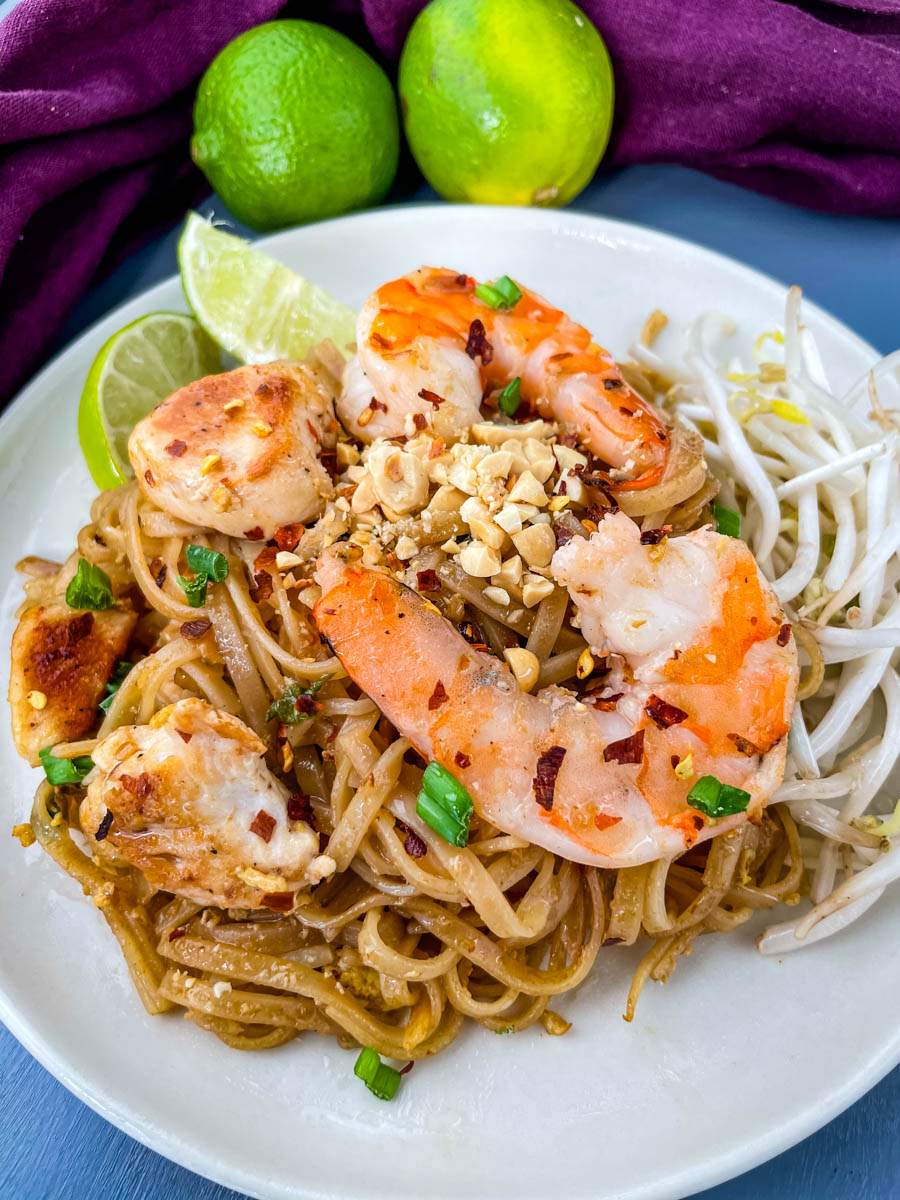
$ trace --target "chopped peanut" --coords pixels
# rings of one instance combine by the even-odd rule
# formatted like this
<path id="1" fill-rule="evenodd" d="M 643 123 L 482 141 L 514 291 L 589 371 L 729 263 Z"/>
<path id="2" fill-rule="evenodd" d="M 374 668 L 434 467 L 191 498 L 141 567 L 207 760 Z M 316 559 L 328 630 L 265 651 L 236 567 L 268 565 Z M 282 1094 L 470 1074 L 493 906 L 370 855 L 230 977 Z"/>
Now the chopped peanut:
<path id="1" fill-rule="evenodd" d="M 504 650 L 504 656 L 522 690 L 528 692 L 532 689 L 537 680 L 539 672 L 539 660 L 534 653 L 522 647 L 514 647 Z"/>
<path id="2" fill-rule="evenodd" d="M 554 585 L 552 581 L 530 573 L 526 573 L 523 580 L 522 593 L 524 605 L 528 608 L 532 608 L 554 591 Z"/>
<path id="3" fill-rule="evenodd" d="M 556 540 L 552 528 L 545 524 L 538 524 L 529 526 L 513 536 L 514 545 L 526 563 L 530 566 L 544 567 L 548 565 L 556 548 Z"/>
<path id="4" fill-rule="evenodd" d="M 475 539 L 474 539 L 460 550 L 459 561 L 464 570 L 470 575 L 479 578 L 487 578 L 498 572 L 502 561 L 498 550 L 488 546 Z"/>

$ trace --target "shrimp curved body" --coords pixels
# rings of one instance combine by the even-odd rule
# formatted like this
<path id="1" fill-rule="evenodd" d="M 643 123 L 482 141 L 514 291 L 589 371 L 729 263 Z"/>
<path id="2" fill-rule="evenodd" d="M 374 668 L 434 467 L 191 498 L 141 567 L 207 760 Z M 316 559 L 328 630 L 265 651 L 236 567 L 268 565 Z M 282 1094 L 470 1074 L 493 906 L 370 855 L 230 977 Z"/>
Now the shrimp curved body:
<path id="1" fill-rule="evenodd" d="M 237 717 L 219 711 L 200 699 L 186 698 L 156 712 L 147 725 L 121 726 L 101 741 L 92 754 L 95 763 L 80 810 L 81 826 L 101 858 L 139 868 L 152 885 L 205 904 L 290 911 L 297 891 L 334 872 L 334 860 L 319 854 L 318 836 L 304 820 L 290 818 L 288 789 L 269 771 L 264 761 L 265 743 Z"/>
<path id="2" fill-rule="evenodd" d="M 336 435 L 332 398 L 317 376 L 303 364 L 285 362 L 243 367 L 195 381 L 176 391 L 136 425 L 129 438 L 129 455 L 141 490 L 162 509 L 185 521 L 237 537 L 271 538 L 280 526 L 315 519 L 323 511 L 326 497 L 331 494 L 331 479 L 322 462 L 322 451 L 334 448 Z"/>
<path id="3" fill-rule="evenodd" d="M 344 426 L 362 440 L 410 434 L 409 421 L 443 435 L 459 433 L 477 420 L 483 395 L 519 376 L 522 396 L 546 418 L 560 421 L 576 429 L 583 443 L 610 466 L 617 491 L 638 492 L 669 482 L 678 494 L 666 496 L 672 504 L 697 490 L 707 475 L 700 442 L 686 430 L 667 424 L 661 413 L 628 385 L 611 354 L 592 341 L 589 331 L 527 288 L 513 307 L 496 311 L 476 296 L 474 279 L 448 270 L 424 267 L 377 289 L 363 305 L 357 324 L 358 357 L 349 366 L 337 407 Z"/>
<path id="4" fill-rule="evenodd" d="M 610 659 L 602 695 L 580 697 L 554 686 L 533 695 L 523 693 L 504 663 L 471 647 L 439 613 L 387 575 L 343 560 L 334 548 L 320 559 L 316 576 L 324 591 L 314 610 L 316 621 L 350 675 L 423 755 L 438 762 L 464 783 L 479 814 L 497 827 L 575 861 L 606 867 L 630 866 L 672 855 L 758 815 L 781 780 L 797 675 L 795 644 L 783 641 L 784 616 L 745 545 L 706 530 L 671 540 L 660 561 L 652 561 L 634 523 L 622 513 L 604 520 L 590 541 L 579 539 L 558 550 L 552 568 L 572 591 L 590 642 Z M 695 779 L 708 774 L 750 793 L 747 812 L 712 821 L 687 802 Z M 598 591 L 598 577 L 616 584 L 609 594 Z M 632 621 L 631 608 L 647 616 Z"/>

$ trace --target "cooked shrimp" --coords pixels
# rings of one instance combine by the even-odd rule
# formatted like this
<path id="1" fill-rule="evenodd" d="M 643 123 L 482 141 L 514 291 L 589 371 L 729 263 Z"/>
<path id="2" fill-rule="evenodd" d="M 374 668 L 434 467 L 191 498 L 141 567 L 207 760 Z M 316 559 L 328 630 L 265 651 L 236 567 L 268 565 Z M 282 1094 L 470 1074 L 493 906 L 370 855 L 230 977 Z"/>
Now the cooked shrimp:
<path id="1" fill-rule="evenodd" d="M 331 492 L 331 479 L 322 462 L 322 452 L 335 446 L 336 430 L 331 396 L 308 367 L 293 363 L 275 363 L 262 366 L 246 366 L 188 384 L 174 393 L 135 426 L 129 440 L 129 453 L 140 487 L 150 499 L 177 518 L 233 536 L 271 537 L 283 525 L 308 521 L 320 515 Z"/>
<path id="2" fill-rule="evenodd" d="M 759 814 L 781 780 L 797 675 L 796 651 L 778 604 L 745 545 L 706 530 L 669 541 L 663 549 L 641 545 L 639 529 L 622 513 L 604 520 L 590 540 L 574 540 L 555 554 L 552 568 L 571 589 L 592 646 L 611 659 L 603 694 L 580 697 L 554 686 L 533 695 L 522 692 L 504 663 L 472 648 L 438 612 L 386 574 L 342 561 L 334 549 L 320 559 L 316 576 L 324 591 L 314 610 L 317 622 L 350 675 L 419 751 L 452 772 L 470 792 L 476 811 L 493 825 L 578 862 L 618 868 L 672 855 Z M 693 783 L 705 774 L 750 793 L 747 812 L 712 821 L 687 801 Z"/>
<path id="3" fill-rule="evenodd" d="M 127 606 L 94 612 L 74 610 L 61 600 L 25 610 L 12 638 L 9 692 L 13 735 L 18 752 L 33 765 L 40 765 L 39 751 L 60 742 L 77 739 L 89 731 L 97 721 L 99 704 L 116 661 L 123 657 L 138 615 Z"/>
<path id="4" fill-rule="evenodd" d="M 334 860 L 319 854 L 318 834 L 302 819 L 292 819 L 288 790 L 270 773 L 263 760 L 266 744 L 237 717 L 218 711 L 204 701 L 191 698 L 178 701 L 155 714 L 147 725 L 120 727 L 102 741 L 92 753 L 95 764 L 79 814 L 82 827 L 99 856 L 139 868 L 153 886 L 205 904 L 290 911 L 297 891 L 334 872 Z"/>
<path id="5" fill-rule="evenodd" d="M 544 416 L 575 427 L 583 443 L 611 467 L 618 492 L 634 493 L 668 484 L 664 503 L 654 496 L 653 505 L 660 509 L 694 493 L 707 476 L 700 440 L 681 427 L 668 425 L 661 414 L 628 385 L 610 353 L 592 341 L 588 330 L 526 288 L 513 308 L 496 311 L 476 296 L 474 279 L 445 269 L 424 268 L 380 287 L 364 304 L 357 325 L 358 359 L 350 363 L 337 407 L 342 423 L 363 441 L 409 433 L 408 418 L 423 420 L 438 434 L 459 432 L 477 420 L 483 393 L 504 385 L 518 375 L 522 394 Z"/>

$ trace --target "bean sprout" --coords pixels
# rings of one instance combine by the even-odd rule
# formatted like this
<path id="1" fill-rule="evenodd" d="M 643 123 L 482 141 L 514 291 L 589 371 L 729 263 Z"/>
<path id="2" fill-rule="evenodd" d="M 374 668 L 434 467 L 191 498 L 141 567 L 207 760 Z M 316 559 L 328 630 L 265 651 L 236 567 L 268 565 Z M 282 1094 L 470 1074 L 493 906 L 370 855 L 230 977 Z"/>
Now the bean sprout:
<path id="1" fill-rule="evenodd" d="M 722 482 L 722 501 L 741 510 L 743 534 L 807 645 L 813 638 L 824 661 L 825 678 L 814 695 L 798 704 L 791 730 L 786 778 L 776 797 L 805 829 L 804 858 L 814 871 L 810 907 L 791 920 L 768 928 L 757 942 L 761 953 L 783 954 L 837 933 L 862 916 L 900 874 L 900 847 L 890 845 L 900 831 L 888 823 L 896 797 L 881 795 L 900 752 L 900 682 L 894 667 L 900 655 L 900 524 L 893 518 L 900 510 L 900 350 L 882 359 L 842 394 L 834 390 L 813 334 L 802 322 L 800 289 L 792 288 L 787 296 L 784 333 L 767 333 L 757 339 L 754 364 L 747 365 L 721 349 L 735 328 L 727 318 L 715 313 L 701 318 L 688 333 L 683 361 L 669 362 L 654 349 L 634 346 L 631 353 L 649 373 L 674 382 L 665 401 L 685 425 L 702 433 L 709 466 Z M 873 803 L 886 814 L 881 819 L 868 813 Z M 776 359 L 783 344 L 783 369 Z"/>

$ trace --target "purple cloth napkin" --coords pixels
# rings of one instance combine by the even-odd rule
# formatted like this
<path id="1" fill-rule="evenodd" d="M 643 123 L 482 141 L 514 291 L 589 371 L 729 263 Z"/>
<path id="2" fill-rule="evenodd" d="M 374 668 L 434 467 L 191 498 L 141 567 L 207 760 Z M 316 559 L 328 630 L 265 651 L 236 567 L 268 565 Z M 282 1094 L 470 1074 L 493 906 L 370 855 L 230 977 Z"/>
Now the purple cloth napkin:
<path id="1" fill-rule="evenodd" d="M 279 14 L 281 0 L 23 0 L 0 24 L 0 401 L 9 397 L 43 357 L 54 334 L 88 284 L 137 241 L 174 220 L 208 188 L 188 160 L 193 85 L 217 51 L 242 30 Z M 616 122 L 606 163 L 680 162 L 792 202 L 842 213 L 900 214 L 900 0 L 839 0 L 804 4 L 771 0 L 580 0 L 610 46 L 617 82 Z M 395 63 L 410 25 L 426 0 L 326 0 L 289 7 L 288 14 L 344 22 L 361 19 L 385 63 Z"/>

